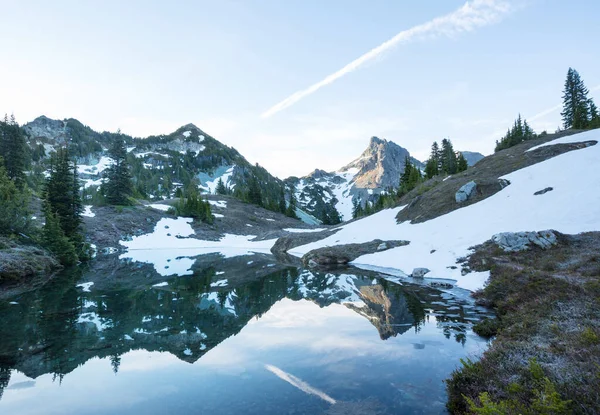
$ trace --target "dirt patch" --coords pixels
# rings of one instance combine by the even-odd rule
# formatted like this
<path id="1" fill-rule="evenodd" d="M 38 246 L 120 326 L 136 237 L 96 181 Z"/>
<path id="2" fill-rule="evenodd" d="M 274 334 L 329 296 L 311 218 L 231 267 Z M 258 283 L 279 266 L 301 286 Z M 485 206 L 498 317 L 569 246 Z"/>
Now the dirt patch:
<path id="1" fill-rule="evenodd" d="M 475 248 L 477 252 L 469 258 L 468 267 L 475 270 L 490 270 L 489 284 L 481 291 L 474 294 L 478 303 L 494 308 L 498 316 L 498 321 L 485 323 L 483 328 L 490 335 L 496 334 L 496 339 L 478 362 L 465 361 L 448 382 L 449 409 L 456 413 L 474 412 L 476 408 L 502 408 L 503 413 L 594 413 L 600 406 L 600 293 L 600 231 L 575 235 L 558 235 L 558 244 L 546 250 L 535 247 L 523 252 L 505 252 L 491 241 Z M 555 410 L 546 410 L 553 405 Z"/>
<path id="2" fill-rule="evenodd" d="M 409 204 L 406 208 L 400 211 L 396 217 L 399 222 L 408 221 L 419 223 L 441 216 L 454 210 L 468 206 L 487 198 L 500 191 L 505 186 L 498 180 L 502 176 L 567 152 L 579 149 L 595 144 L 595 142 L 587 142 L 546 146 L 529 152 L 527 150 L 533 147 L 561 137 L 583 132 L 580 130 L 568 130 L 555 134 L 551 134 L 544 137 L 524 142 L 518 145 L 498 152 L 481 160 L 477 164 L 465 171 L 445 178 L 435 177 L 421 184 L 402 198 L 399 205 Z M 477 193 L 464 202 L 458 204 L 455 199 L 456 192 L 464 185 L 473 180 L 477 185 Z"/>

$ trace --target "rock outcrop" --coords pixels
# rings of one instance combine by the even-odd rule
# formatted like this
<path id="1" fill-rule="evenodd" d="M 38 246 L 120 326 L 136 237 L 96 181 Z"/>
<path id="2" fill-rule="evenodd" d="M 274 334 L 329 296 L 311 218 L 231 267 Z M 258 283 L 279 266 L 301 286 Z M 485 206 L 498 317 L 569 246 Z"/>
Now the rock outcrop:
<path id="1" fill-rule="evenodd" d="M 533 245 L 543 249 L 546 249 L 558 243 L 558 239 L 554 230 L 546 230 L 545 231 L 535 232 L 505 232 L 497 234 L 492 237 L 492 241 L 505 251 L 508 252 L 517 252 L 527 250 Z"/>
<path id="2" fill-rule="evenodd" d="M 397 241 L 399 240 L 383 241 L 377 239 L 366 243 L 358 244 L 348 244 L 325 247 L 313 250 L 305 254 L 302 258 L 303 264 L 312 267 L 323 266 L 342 265 L 347 264 L 360 256 L 401 246 L 408 245 L 409 241 Z M 384 243 L 386 249 L 380 249 Z"/>

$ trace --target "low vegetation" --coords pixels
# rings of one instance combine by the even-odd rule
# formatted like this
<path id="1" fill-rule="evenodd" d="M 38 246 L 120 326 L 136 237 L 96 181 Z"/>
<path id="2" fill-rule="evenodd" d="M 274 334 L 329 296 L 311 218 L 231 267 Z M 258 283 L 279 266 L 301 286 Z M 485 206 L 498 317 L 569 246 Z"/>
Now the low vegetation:
<path id="1" fill-rule="evenodd" d="M 547 250 L 538 249 L 517 253 L 506 253 L 490 242 L 479 247 L 467 264 L 471 269 L 491 271 L 489 284 L 475 295 L 479 303 L 493 308 L 497 312 L 498 320 L 486 320 L 476 326 L 475 330 L 483 335 L 496 337 L 479 361 L 464 361 L 447 382 L 449 398 L 448 408 L 454 413 L 503 414 L 531 414 L 594 413 L 600 406 L 600 255 L 597 249 L 600 244 L 600 232 L 570 236 L 561 235 L 559 245 Z"/>

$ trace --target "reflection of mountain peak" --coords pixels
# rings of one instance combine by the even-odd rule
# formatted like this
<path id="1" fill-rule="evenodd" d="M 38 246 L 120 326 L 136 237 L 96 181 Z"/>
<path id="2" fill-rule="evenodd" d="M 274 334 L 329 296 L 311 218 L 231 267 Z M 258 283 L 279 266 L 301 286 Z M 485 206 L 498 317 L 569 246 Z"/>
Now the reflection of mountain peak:
<path id="1" fill-rule="evenodd" d="M 366 306 L 360 308 L 348 303 L 347 306 L 367 318 L 377 329 L 382 340 L 386 340 L 390 337 L 402 334 L 410 329 L 415 323 L 415 319 L 408 306 L 406 298 L 404 295 L 389 296 L 385 289 L 382 285 L 371 285 L 367 286 L 362 286 L 360 290 L 360 295 Z"/>

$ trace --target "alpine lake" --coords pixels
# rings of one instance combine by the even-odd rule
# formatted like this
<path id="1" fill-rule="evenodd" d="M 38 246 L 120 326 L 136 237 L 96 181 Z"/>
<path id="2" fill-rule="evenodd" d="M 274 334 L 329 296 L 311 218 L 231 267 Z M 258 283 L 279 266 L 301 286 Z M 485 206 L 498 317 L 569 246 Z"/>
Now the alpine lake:
<path id="1" fill-rule="evenodd" d="M 94 265 L 61 272 L 42 286 L 0 300 L 0 414 L 282 414 L 446 414 L 445 380 L 460 363 L 460 358 L 476 358 L 487 348 L 487 342 L 472 332 L 472 325 L 491 312 L 475 304 L 468 291 L 457 288 L 433 288 L 428 282 L 384 276 L 380 273 L 353 268 L 315 271 L 282 264 L 269 255 L 257 254 L 225 258 L 217 253 L 198 257 L 186 276 L 168 276 L 150 264 L 104 259 Z"/>

